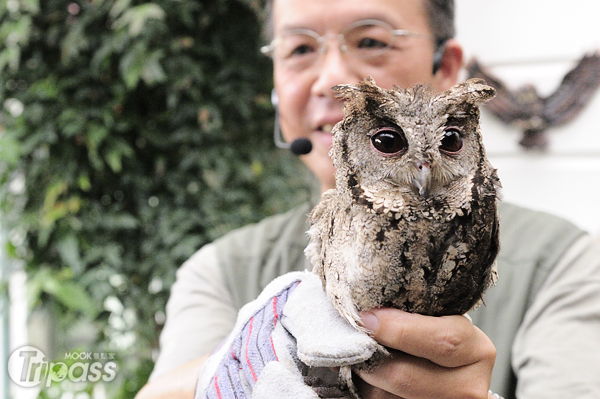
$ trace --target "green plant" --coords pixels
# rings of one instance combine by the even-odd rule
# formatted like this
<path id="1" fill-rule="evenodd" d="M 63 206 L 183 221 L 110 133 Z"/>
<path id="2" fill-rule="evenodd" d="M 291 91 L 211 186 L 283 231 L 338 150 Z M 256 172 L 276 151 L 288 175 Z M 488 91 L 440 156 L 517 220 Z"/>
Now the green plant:
<path id="1" fill-rule="evenodd" d="M 111 398 L 132 397 L 145 382 L 152 367 L 152 355 L 164 317 L 164 308 L 177 267 L 201 246 L 229 230 L 286 209 L 308 196 L 305 181 L 297 176 L 298 161 L 271 145 L 272 109 L 270 104 L 271 72 L 269 61 L 259 54 L 260 24 L 256 4 L 238 0 L 157 0 L 150 2 L 131 0 L 10 0 L 0 3 L 0 202 L 3 226 L 9 233 L 8 254 L 25 262 L 32 305 L 51 310 L 58 317 L 57 328 L 67 336 L 69 327 L 81 322 L 95 326 L 97 334 L 91 340 L 93 349 L 116 353 L 119 369 L 117 377 L 108 387 Z M 72 350 L 65 341 L 60 349 Z M 87 386 L 81 389 L 89 393 L 94 388 Z M 41 395 L 52 398 L 52 390 Z"/>

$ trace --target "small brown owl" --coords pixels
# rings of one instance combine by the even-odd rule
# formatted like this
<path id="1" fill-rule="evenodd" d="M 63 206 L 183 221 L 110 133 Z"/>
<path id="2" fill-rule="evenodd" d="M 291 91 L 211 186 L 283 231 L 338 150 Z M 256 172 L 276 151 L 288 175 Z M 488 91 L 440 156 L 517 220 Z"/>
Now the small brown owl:
<path id="1" fill-rule="evenodd" d="M 496 92 L 479 79 L 473 79 L 438 94 L 433 94 L 426 86 L 418 85 L 411 89 L 383 90 L 371 78 L 356 85 L 343 85 L 333 88 L 345 102 L 345 118 L 334 127 L 331 153 L 336 169 L 336 188 L 324 193 L 320 202 L 310 214 L 310 243 L 306 251 L 316 273 L 321 277 L 326 293 L 342 316 L 361 331 L 359 312 L 380 307 L 392 307 L 412 312 L 435 316 L 465 313 L 481 301 L 483 291 L 495 282 L 495 259 L 499 249 L 497 203 L 500 183 L 495 170 L 487 160 L 480 132 L 478 105 L 492 98 Z"/>
<path id="2" fill-rule="evenodd" d="M 358 330 L 366 331 L 360 324 L 359 312 L 380 307 L 394 307 L 405 311 L 436 316 L 466 313 L 480 301 L 483 293 L 496 280 L 495 261 L 499 248 L 497 205 L 500 183 L 495 170 L 487 160 L 479 126 L 479 105 L 495 96 L 495 90 L 479 79 L 473 79 L 435 95 L 422 84 L 410 89 L 383 90 L 370 78 L 357 85 L 342 85 L 333 88 L 345 102 L 345 118 L 333 128 L 333 146 L 330 154 L 336 168 L 336 188 L 324 193 L 320 202 L 310 214 L 309 245 L 305 251 L 322 282 L 327 295 L 341 315 Z M 352 382 L 351 365 L 340 368 L 340 380 L 354 398 L 360 397 Z M 382 346 L 379 353 L 387 353 Z"/>

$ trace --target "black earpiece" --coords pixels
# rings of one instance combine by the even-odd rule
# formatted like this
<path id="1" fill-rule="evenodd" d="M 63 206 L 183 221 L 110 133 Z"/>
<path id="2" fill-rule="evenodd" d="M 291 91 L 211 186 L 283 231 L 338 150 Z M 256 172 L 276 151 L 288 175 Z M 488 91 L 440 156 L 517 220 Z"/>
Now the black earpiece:
<path id="1" fill-rule="evenodd" d="M 434 52 L 433 59 L 433 74 L 435 75 L 438 71 L 440 69 L 443 58 L 445 51 L 445 50 L 447 39 L 438 39 L 436 42 L 436 51 Z"/>

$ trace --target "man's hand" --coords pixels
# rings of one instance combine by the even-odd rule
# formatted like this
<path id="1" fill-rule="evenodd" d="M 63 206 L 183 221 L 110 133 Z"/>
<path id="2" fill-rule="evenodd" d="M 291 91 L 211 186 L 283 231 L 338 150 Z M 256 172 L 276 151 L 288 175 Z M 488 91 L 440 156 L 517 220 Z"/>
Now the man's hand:
<path id="1" fill-rule="evenodd" d="M 171 371 L 170 371 L 147 383 L 136 396 L 135 399 L 193 399 L 198 376 L 202 365 L 208 356 L 192 360 Z"/>
<path id="2" fill-rule="evenodd" d="M 365 399 L 401 398 L 410 399 L 424 399 L 465 398 L 481 399 L 488 398 L 488 390 L 496 354 L 496 350 L 490 339 L 464 316 L 455 316 L 433 317 L 407 313 L 396 309 L 384 308 L 365 313 L 362 319 L 365 326 L 372 331 L 374 339 L 390 349 L 391 357 L 387 358 L 372 371 L 362 371 L 358 373 L 361 381 L 357 379 L 356 384 Z"/>

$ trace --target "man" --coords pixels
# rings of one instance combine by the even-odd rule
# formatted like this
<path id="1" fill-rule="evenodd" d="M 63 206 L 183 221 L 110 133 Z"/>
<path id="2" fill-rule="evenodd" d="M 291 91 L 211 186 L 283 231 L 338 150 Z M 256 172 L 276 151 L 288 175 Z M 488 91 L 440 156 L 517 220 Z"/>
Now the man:
<path id="1" fill-rule="evenodd" d="M 331 87 L 341 83 L 355 83 L 371 75 L 381 87 L 408 86 L 426 82 L 439 92 L 456 84 L 462 61 L 462 48 L 453 38 L 453 2 L 432 0 L 275 0 L 270 11 L 273 42 L 266 50 L 274 59 L 274 84 L 278 102 L 281 130 L 287 142 L 306 137 L 313 143 L 313 151 L 301 158 L 318 179 L 322 192 L 334 186 L 334 169 L 328 153 L 331 142 L 331 127 L 343 117 L 341 103 L 334 98 Z M 574 356 L 572 352 L 600 353 L 597 329 L 600 299 L 600 251 L 583 241 L 583 232 L 560 220 L 510 207 L 501 212 L 505 254 L 499 257 L 500 285 L 492 290 L 491 304 L 474 314 L 476 321 L 486 326 L 486 333 L 498 339 L 500 365 L 494 372 L 495 388 L 508 397 L 514 397 L 516 384 L 520 397 L 600 397 L 597 374 L 591 380 L 587 374 L 600 371 L 597 360 Z M 163 397 L 192 397 L 200 367 L 206 356 L 232 328 L 239 307 L 256 296 L 262 287 L 279 274 L 309 267 L 301 252 L 307 244 L 305 218 L 312 205 L 307 204 L 285 214 L 230 234 L 200 250 L 180 269 L 167 310 L 167 323 L 161 339 L 162 351 L 150 383 L 139 393 L 138 398 Z M 437 318 L 409 314 L 393 309 L 381 309 L 362 315 L 365 326 L 374 331 L 375 340 L 394 350 L 394 355 L 372 373 L 360 373 L 359 387 L 364 398 L 487 398 L 496 351 L 489 338 L 464 316 L 454 316 Z M 587 320 L 596 315 L 596 328 L 589 319 L 585 324 L 571 321 L 567 329 L 557 335 L 557 321 L 565 320 L 565 312 L 552 308 L 552 304 L 574 308 L 578 297 L 582 304 L 573 315 Z M 572 358 L 563 364 L 580 366 L 572 386 L 557 359 L 570 354 Z M 355 34 L 373 26 L 397 33 L 393 38 Z M 558 348 L 554 347 L 564 339 L 589 343 Z M 573 283 L 585 292 L 579 297 L 573 295 Z M 517 379 L 511 374 L 511 360 Z M 581 396 L 570 394 L 579 389 Z M 524 276 L 518 275 L 522 264 Z M 544 390 L 544 383 L 554 388 Z"/>

